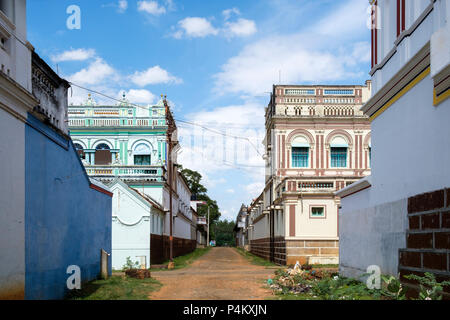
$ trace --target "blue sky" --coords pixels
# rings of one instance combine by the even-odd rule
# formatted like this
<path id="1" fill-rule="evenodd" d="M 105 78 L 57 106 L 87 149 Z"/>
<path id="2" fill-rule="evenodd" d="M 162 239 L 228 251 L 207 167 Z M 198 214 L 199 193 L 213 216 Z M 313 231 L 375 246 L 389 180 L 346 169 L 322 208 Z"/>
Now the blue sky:
<path id="1" fill-rule="evenodd" d="M 224 218 L 234 219 L 241 204 L 247 204 L 261 192 L 264 185 L 264 163 L 261 156 L 264 152 L 262 141 L 264 137 L 264 108 L 268 102 L 272 85 L 277 83 L 290 84 L 363 84 L 368 78 L 370 58 L 370 33 L 366 26 L 368 2 L 363 0 L 186 0 L 122 1 L 114 0 L 43 0 L 28 2 L 28 38 L 42 57 L 65 78 L 73 82 L 118 98 L 124 90 L 132 102 L 145 105 L 155 103 L 160 94 L 166 94 L 173 107 L 176 118 L 201 125 L 215 132 L 179 122 L 179 135 L 182 146 L 178 161 L 184 166 L 200 171 L 203 175 L 211 197 L 218 201 Z M 71 5 L 78 5 L 81 10 L 81 30 L 68 30 L 66 8 Z M 69 102 L 78 103 L 86 98 L 87 92 L 74 88 Z M 115 103 L 102 96 L 93 96 L 100 103 Z"/>

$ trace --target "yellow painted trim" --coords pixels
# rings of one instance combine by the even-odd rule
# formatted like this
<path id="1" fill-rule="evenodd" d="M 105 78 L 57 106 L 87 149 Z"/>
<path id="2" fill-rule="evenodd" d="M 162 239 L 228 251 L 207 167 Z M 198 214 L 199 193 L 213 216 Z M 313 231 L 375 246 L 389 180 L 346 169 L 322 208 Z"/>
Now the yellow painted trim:
<path id="1" fill-rule="evenodd" d="M 448 89 L 438 97 L 436 95 L 436 91 L 434 88 L 433 93 L 433 102 L 434 106 L 436 106 L 443 102 L 445 100 L 450 97 L 450 89 Z"/>
<path id="2" fill-rule="evenodd" d="M 370 121 L 372 121 L 380 115 L 393 104 L 397 101 L 410 90 L 427 76 L 430 72 L 430 67 L 428 67 L 421 73 L 412 81 L 398 93 L 392 98 L 387 102 L 386 102 L 382 108 L 381 108 L 370 117 Z"/>

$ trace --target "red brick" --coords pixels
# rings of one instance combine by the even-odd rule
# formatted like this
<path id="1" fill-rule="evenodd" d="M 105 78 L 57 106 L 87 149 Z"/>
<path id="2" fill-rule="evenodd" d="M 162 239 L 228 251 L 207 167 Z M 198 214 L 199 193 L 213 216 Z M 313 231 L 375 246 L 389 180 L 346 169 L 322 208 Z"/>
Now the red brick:
<path id="1" fill-rule="evenodd" d="M 418 216 L 412 216 L 410 217 L 409 218 L 409 228 L 412 230 L 416 229 L 416 230 L 420 229 L 420 217 Z"/>
<path id="2" fill-rule="evenodd" d="M 438 213 L 431 213 L 433 214 L 422 215 L 421 218 L 421 223 L 422 229 L 436 229 L 440 227 L 440 214 Z"/>
<path id="3" fill-rule="evenodd" d="M 450 211 L 448 212 L 443 212 L 442 215 L 442 226 L 440 227 L 445 228 L 450 228 Z"/>
<path id="4" fill-rule="evenodd" d="M 423 267 L 428 269 L 441 270 L 446 271 L 447 269 L 447 254 L 445 253 L 437 253 L 425 252 L 427 253 L 423 253 Z"/>
<path id="5" fill-rule="evenodd" d="M 444 190 L 440 190 L 432 192 L 426 193 L 415 196 L 408 199 L 408 213 L 412 213 L 431 210 L 440 208 L 444 207 L 444 194 L 445 194 Z"/>
<path id="6" fill-rule="evenodd" d="M 400 254 L 400 264 L 403 266 L 408 267 L 412 267 L 421 268 L 421 253 L 419 252 L 415 252 L 401 251 Z"/>
<path id="7" fill-rule="evenodd" d="M 407 235 L 407 247 L 410 248 L 433 248 L 433 237 L 432 233 L 411 233 Z"/>
<path id="8" fill-rule="evenodd" d="M 447 188 L 446 191 L 446 197 L 447 195 L 446 200 L 446 206 L 449 207 L 450 207 L 450 188 Z"/>
<path id="9" fill-rule="evenodd" d="M 438 249 L 450 249 L 450 232 L 436 232 L 435 235 L 435 248 Z"/>

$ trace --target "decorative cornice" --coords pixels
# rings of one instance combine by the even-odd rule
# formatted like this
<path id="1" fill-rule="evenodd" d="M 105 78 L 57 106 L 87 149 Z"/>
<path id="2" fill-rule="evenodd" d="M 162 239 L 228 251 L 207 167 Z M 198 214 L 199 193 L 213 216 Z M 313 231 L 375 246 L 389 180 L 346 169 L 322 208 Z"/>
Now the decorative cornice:
<path id="1" fill-rule="evenodd" d="M 397 95 L 404 89 L 427 68 L 430 66 L 430 43 L 428 42 L 394 77 L 390 80 L 363 106 L 362 111 L 373 119 L 372 116 L 382 108 L 383 108 Z"/>
<path id="2" fill-rule="evenodd" d="M 32 111 L 34 107 L 38 105 L 39 101 L 28 91 L 25 89 L 13 79 L 2 72 L 0 72 L 0 94 L 2 98 L 0 102 L 0 107 L 6 111 L 13 115 L 19 119 L 25 122 L 27 117 L 27 113 Z"/>
<path id="3" fill-rule="evenodd" d="M 421 15 L 419 16 L 409 29 L 406 30 L 401 33 L 394 43 L 394 46 L 380 63 L 373 67 L 369 74 L 372 76 L 379 70 L 383 68 L 387 63 L 394 55 L 397 51 L 397 49 L 400 44 L 405 38 L 410 36 L 419 26 L 426 18 L 430 14 L 434 7 L 434 2 L 437 0 L 430 0 L 431 2 Z"/>

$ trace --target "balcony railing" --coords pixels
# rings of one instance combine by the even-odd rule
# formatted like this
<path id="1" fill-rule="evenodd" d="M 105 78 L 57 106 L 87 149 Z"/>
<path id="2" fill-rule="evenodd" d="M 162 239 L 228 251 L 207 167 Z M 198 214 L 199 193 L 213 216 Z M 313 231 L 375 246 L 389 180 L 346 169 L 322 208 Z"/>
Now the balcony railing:
<path id="1" fill-rule="evenodd" d="M 165 119 L 161 119 L 143 118 L 142 119 L 136 118 L 135 119 L 131 118 L 120 119 L 116 118 L 76 118 L 69 114 L 69 127 L 73 128 L 80 127 L 120 127 L 124 126 L 129 127 L 149 127 L 156 128 L 154 127 L 162 128 L 166 126 Z"/>
<path id="2" fill-rule="evenodd" d="M 102 178 L 109 178 L 120 177 L 125 179 L 128 178 L 138 178 L 151 179 L 155 181 L 166 181 L 166 172 L 164 168 L 160 166 L 130 166 L 112 165 L 108 166 L 102 165 L 85 165 L 87 175 Z"/>
<path id="3" fill-rule="evenodd" d="M 301 189 L 333 189 L 334 187 L 334 182 L 299 182 L 298 184 L 298 188 Z"/>

